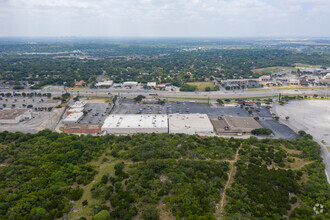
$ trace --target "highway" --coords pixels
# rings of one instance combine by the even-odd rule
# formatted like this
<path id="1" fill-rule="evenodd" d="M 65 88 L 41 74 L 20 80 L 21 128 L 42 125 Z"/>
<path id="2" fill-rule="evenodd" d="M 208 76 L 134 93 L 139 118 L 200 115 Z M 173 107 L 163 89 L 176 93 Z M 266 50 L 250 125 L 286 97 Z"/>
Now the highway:
<path id="1" fill-rule="evenodd" d="M 325 96 L 327 90 L 318 88 L 316 89 L 283 89 L 259 89 L 247 90 L 225 91 L 201 92 L 179 92 L 169 91 L 151 90 L 147 90 L 136 88 L 128 89 L 130 88 L 120 88 L 98 89 L 85 89 L 67 89 L 66 91 L 72 95 L 76 95 L 90 97 L 107 97 L 117 95 L 121 97 L 132 98 L 136 97 L 138 95 L 142 95 L 147 96 L 150 94 L 156 94 L 160 98 L 174 98 L 197 99 L 209 99 L 211 100 L 231 98 L 242 98 L 265 97 L 276 97 L 280 92 L 282 96 L 283 95 L 311 95 L 316 94 Z M 62 88 L 62 90 L 43 89 L 42 92 L 52 93 L 52 95 L 60 95 L 65 92 Z M 36 92 L 33 90 L 26 90 L 23 92 Z"/>

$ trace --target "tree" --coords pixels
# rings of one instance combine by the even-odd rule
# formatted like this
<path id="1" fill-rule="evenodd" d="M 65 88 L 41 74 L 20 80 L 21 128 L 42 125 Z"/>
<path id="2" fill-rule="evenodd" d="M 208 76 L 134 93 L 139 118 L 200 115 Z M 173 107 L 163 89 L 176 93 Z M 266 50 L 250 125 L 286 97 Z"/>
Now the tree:
<path id="1" fill-rule="evenodd" d="M 206 91 L 211 91 L 211 88 L 210 87 L 206 87 L 205 90 Z"/>
<path id="2" fill-rule="evenodd" d="M 41 207 L 37 207 L 34 212 L 35 212 L 35 216 L 39 219 L 42 219 L 46 214 L 46 210 L 45 209 Z"/>
<path id="3" fill-rule="evenodd" d="M 297 132 L 299 133 L 298 134 L 302 136 L 306 135 L 307 133 L 305 131 L 301 130 Z"/>
<path id="4" fill-rule="evenodd" d="M 251 133 L 255 135 L 270 135 L 272 132 L 272 130 L 268 128 L 258 128 L 251 131 Z"/>
<path id="5" fill-rule="evenodd" d="M 95 215 L 94 215 L 93 219 L 96 220 L 109 220 L 110 218 L 110 214 L 107 210 L 103 210 L 101 211 Z"/>
<path id="6" fill-rule="evenodd" d="M 72 99 L 76 102 L 77 101 L 79 101 L 79 97 L 77 96 Z"/>
<path id="7" fill-rule="evenodd" d="M 139 95 L 133 99 L 137 102 L 141 102 L 143 98 L 144 100 L 145 96 L 141 95 Z"/>
<path id="8" fill-rule="evenodd" d="M 159 220 L 160 216 L 159 215 L 159 211 L 156 206 L 147 206 L 142 209 L 142 218 L 145 220 Z"/>
<path id="9" fill-rule="evenodd" d="M 218 105 L 223 105 L 225 103 L 220 99 L 215 100 L 220 104 Z"/>
<path id="10" fill-rule="evenodd" d="M 181 86 L 180 91 L 195 91 L 197 88 L 197 86 L 189 85 L 190 84 L 185 84 Z"/>

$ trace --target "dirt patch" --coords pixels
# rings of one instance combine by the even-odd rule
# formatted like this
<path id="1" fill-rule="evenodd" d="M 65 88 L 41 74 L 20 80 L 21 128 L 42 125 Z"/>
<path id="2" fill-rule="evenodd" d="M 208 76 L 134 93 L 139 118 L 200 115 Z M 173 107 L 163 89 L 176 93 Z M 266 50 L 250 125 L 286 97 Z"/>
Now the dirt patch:
<path id="1" fill-rule="evenodd" d="M 289 149 L 284 147 L 281 148 L 284 149 L 287 153 L 292 154 L 301 154 L 301 151 L 293 149 Z"/>
<path id="2" fill-rule="evenodd" d="M 304 161 L 303 159 L 295 157 L 291 158 L 295 160 L 295 161 L 291 163 L 289 161 L 287 165 L 290 165 L 290 169 L 294 170 L 298 170 L 302 168 L 306 165 L 313 163 L 313 161 Z"/>
<path id="3" fill-rule="evenodd" d="M 292 212 L 295 208 L 300 207 L 299 198 L 296 203 L 292 204 L 290 210 L 288 212 L 288 216 L 290 216 Z M 295 194 L 291 193 L 289 193 L 289 199 L 291 199 L 293 197 L 297 197 Z"/>
<path id="4" fill-rule="evenodd" d="M 95 98 L 91 99 L 87 99 L 86 101 L 90 103 L 108 103 L 111 101 L 109 99 L 101 98 Z"/>
<path id="5" fill-rule="evenodd" d="M 166 207 L 164 203 L 163 204 L 163 199 L 160 199 L 159 203 L 158 201 L 158 205 L 157 207 L 160 212 L 159 215 L 160 213 L 160 219 L 163 220 L 174 220 L 176 219 L 170 212 L 166 210 Z"/>

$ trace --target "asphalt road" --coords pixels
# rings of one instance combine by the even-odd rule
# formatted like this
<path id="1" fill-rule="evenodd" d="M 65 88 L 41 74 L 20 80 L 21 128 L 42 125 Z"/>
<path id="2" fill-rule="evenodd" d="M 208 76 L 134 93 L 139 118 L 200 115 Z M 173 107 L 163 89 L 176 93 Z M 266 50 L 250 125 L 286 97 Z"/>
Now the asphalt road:
<path id="1" fill-rule="evenodd" d="M 70 89 L 66 90 L 73 95 L 77 95 L 89 97 L 108 97 L 112 95 L 117 95 L 121 97 L 132 98 L 138 95 L 142 95 L 147 96 L 150 94 L 157 94 L 158 97 L 163 98 L 175 98 L 179 97 L 184 98 L 188 98 L 205 99 L 210 98 L 211 100 L 215 100 L 219 98 L 240 98 L 259 97 L 272 96 L 277 97 L 280 92 L 282 96 L 283 95 L 314 95 L 312 94 L 325 95 L 327 90 L 321 89 L 282 89 L 283 90 L 273 89 L 268 90 L 262 89 L 247 90 L 227 91 L 201 92 L 176 92 L 170 91 L 148 90 L 144 90 L 140 88 L 120 88 L 98 89 L 91 89 L 85 88 L 83 89 Z M 57 90 L 45 89 L 41 92 L 48 92 L 54 95 L 60 95 L 64 93 L 64 90 Z M 36 92 L 33 90 L 27 90 L 24 92 Z"/>

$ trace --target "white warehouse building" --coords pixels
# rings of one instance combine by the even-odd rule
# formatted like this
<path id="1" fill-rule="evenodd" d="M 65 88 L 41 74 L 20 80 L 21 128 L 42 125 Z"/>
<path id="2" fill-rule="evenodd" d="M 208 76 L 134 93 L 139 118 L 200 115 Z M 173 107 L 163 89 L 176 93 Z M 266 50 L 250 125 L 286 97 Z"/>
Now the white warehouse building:
<path id="1" fill-rule="evenodd" d="M 169 117 L 169 133 L 182 133 L 192 135 L 196 134 L 205 135 L 209 135 L 214 133 L 213 125 L 206 114 L 170 114 Z"/>
<path id="2" fill-rule="evenodd" d="M 73 124 L 79 122 L 79 121 L 83 116 L 84 115 L 83 112 L 74 112 L 68 115 L 67 116 L 63 121 L 63 124 Z"/>
<path id="3" fill-rule="evenodd" d="M 101 129 L 102 132 L 110 134 L 120 134 L 124 135 L 124 134 L 147 133 L 168 133 L 168 119 L 167 115 L 163 114 L 115 114 L 109 116 L 105 121 Z"/>

